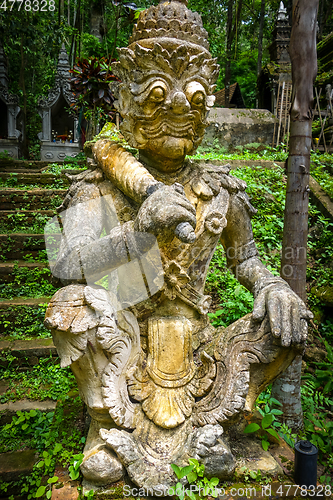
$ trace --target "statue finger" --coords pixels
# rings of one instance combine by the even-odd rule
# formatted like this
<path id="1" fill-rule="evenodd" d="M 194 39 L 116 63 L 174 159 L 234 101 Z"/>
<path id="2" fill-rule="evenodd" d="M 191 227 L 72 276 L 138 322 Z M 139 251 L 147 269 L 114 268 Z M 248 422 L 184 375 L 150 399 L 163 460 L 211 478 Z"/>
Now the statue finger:
<path id="1" fill-rule="evenodd" d="M 172 196 L 172 200 L 176 205 L 180 205 L 181 206 L 193 214 L 196 215 L 196 210 L 195 208 L 189 200 L 184 196 L 174 195 L 176 196 Z"/>
<path id="2" fill-rule="evenodd" d="M 292 332 L 291 311 L 292 305 L 289 303 L 280 304 L 281 310 L 281 319 L 282 317 L 281 326 L 281 332 L 282 330 L 281 338 L 281 342 L 282 346 L 287 347 L 291 345 L 292 339 Z"/>
<path id="3" fill-rule="evenodd" d="M 308 334 L 308 325 L 307 320 L 301 318 L 300 323 L 301 341 L 302 343 L 306 341 Z"/>
<path id="4" fill-rule="evenodd" d="M 188 222 L 195 230 L 196 224 L 196 218 L 194 214 L 185 208 L 181 206 L 168 205 L 165 210 L 168 215 L 167 224 L 170 227 L 176 226 L 181 223 Z"/>
<path id="5" fill-rule="evenodd" d="M 255 300 L 253 309 L 252 316 L 255 321 L 262 321 L 266 313 L 265 295 L 264 291 L 262 291 Z"/>
<path id="6" fill-rule="evenodd" d="M 303 301 L 304 300 L 299 299 L 299 308 L 300 318 L 308 320 L 313 319 L 313 313 L 308 309 Z"/>
<path id="7" fill-rule="evenodd" d="M 290 307 L 290 320 L 292 328 L 292 338 L 295 343 L 300 343 L 301 341 L 301 326 L 300 311 L 299 304 L 295 301 L 294 300 Z"/>
<path id="8" fill-rule="evenodd" d="M 272 333 L 274 337 L 278 338 L 281 336 L 282 324 L 281 304 L 279 298 L 273 295 L 275 294 L 270 294 L 267 305 L 268 307 L 270 324 Z"/>

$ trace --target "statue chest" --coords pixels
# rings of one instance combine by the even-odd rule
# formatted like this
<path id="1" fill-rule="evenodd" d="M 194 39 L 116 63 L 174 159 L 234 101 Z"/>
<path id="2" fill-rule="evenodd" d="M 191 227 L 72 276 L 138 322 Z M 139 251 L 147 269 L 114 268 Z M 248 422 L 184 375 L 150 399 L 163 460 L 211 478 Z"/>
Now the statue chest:
<path id="1" fill-rule="evenodd" d="M 210 188 L 209 184 L 199 177 L 197 177 L 184 184 L 186 196 L 196 209 L 196 215 L 197 223 L 195 231 L 196 239 L 192 244 L 187 244 L 180 242 L 176 237 L 168 247 L 163 249 L 163 253 L 168 261 L 176 262 L 181 268 L 190 278 L 191 286 L 197 290 L 202 292 L 204 287 L 209 265 L 223 230 L 227 224 L 227 214 L 230 196 L 228 191 L 217 183 L 213 184 L 214 190 Z"/>

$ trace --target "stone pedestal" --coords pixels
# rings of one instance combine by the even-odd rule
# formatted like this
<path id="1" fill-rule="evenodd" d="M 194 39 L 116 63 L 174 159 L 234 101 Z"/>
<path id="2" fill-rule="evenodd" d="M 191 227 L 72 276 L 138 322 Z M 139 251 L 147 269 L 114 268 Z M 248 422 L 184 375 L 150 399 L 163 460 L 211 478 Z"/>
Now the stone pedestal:
<path id="1" fill-rule="evenodd" d="M 216 145 L 216 140 L 218 141 L 218 145 L 227 149 L 233 149 L 238 146 L 243 146 L 255 143 L 264 145 L 271 144 L 273 139 L 274 125 L 276 119 L 272 113 L 264 109 L 240 109 L 218 108 L 214 108 L 209 111 L 207 119 L 208 123 L 202 145 L 205 146 L 211 146 Z"/>
<path id="2" fill-rule="evenodd" d="M 63 161 L 67 156 L 71 157 L 75 157 L 81 150 L 78 143 L 68 143 L 70 142 L 63 143 L 59 142 L 43 141 L 41 147 L 41 160 L 54 162 L 59 161 Z"/>
<path id="3" fill-rule="evenodd" d="M 20 144 L 18 140 L 16 139 L 0 139 L 0 153 L 8 153 L 9 158 L 18 159 L 20 155 Z"/>

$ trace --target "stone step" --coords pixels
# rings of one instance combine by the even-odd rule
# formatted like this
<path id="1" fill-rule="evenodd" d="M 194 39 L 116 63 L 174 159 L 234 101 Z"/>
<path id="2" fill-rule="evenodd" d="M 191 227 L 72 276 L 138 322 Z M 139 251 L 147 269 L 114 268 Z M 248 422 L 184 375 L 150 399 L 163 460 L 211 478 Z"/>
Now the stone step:
<path id="1" fill-rule="evenodd" d="M 44 303 L 48 303 L 50 299 L 49 297 L 33 298 L 29 298 L 23 299 L 19 297 L 8 300 L 1 300 L 0 298 L 0 311 L 5 310 L 13 306 L 21 306 L 38 307 L 38 304 Z"/>
<path id="2" fill-rule="evenodd" d="M 56 401 L 52 400 L 39 401 L 33 400 L 22 399 L 17 401 L 0 404 L 0 424 L 1 426 L 11 422 L 12 417 L 16 415 L 17 411 L 22 411 L 39 410 L 43 412 L 50 412 L 55 410 L 56 406 Z"/>
<path id="3" fill-rule="evenodd" d="M 9 300 L 0 300 L 0 338 L 14 338 L 27 336 L 32 337 L 45 336 L 50 334 L 49 330 L 46 329 L 43 324 L 46 307 L 51 297 L 43 297 L 41 298 L 26 298 L 28 299 L 17 298 Z"/>
<path id="4" fill-rule="evenodd" d="M 55 190 L 47 189 L 21 190 L 10 188 L 5 189 L 0 189 L 0 210 L 28 209 L 38 210 L 41 209 L 49 209 L 54 208 L 60 205 L 67 191 L 66 189 L 53 189 Z"/>
<path id="5" fill-rule="evenodd" d="M 2 233 L 8 233 L 15 232 L 15 229 L 22 229 L 23 228 L 27 230 L 31 227 L 40 233 L 44 231 L 45 224 L 52 218 L 56 215 L 56 210 L 2 210 L 0 213 L 0 224 L 2 227 Z"/>
<path id="6" fill-rule="evenodd" d="M 21 169 L 30 171 L 33 170 L 37 170 L 39 171 L 46 168 L 50 165 L 50 162 L 44 161 L 21 160 L 11 159 L 0 159 L 0 171 L 8 170 L 13 171 L 17 169 Z M 75 165 L 80 165 L 80 167 L 86 166 L 86 161 L 82 160 L 84 161 L 79 161 L 75 162 Z M 56 162 L 59 165 L 69 164 L 68 163 L 60 160 Z M 74 165 L 74 160 L 73 163 Z"/>
<path id="7" fill-rule="evenodd" d="M 0 172 L 0 181 L 6 182 L 10 181 L 12 187 L 19 185 L 57 185 L 62 184 L 58 187 L 65 187 L 69 185 L 69 181 L 64 174 L 58 175 L 47 173 L 20 173 Z"/>
<path id="8" fill-rule="evenodd" d="M 38 457 L 36 450 L 19 450 L 21 451 L 9 452 L 0 454 L 0 479 L 5 482 L 15 482 L 23 476 L 26 476 L 32 473 L 33 467 Z M 3 498 L 7 498 L 7 494 L 13 494 L 18 493 L 17 487 L 13 487 L 7 492 L 6 497 L 0 497 Z M 24 499 L 20 496 L 19 498 Z"/>
<path id="9" fill-rule="evenodd" d="M 56 349 L 51 338 L 47 339 L 17 340 L 16 341 L 0 340 L 0 353 L 9 353 L 17 359 L 9 362 L 7 359 L 0 359 L 0 366 L 6 369 L 9 365 L 14 367 L 25 366 L 34 366 L 39 363 L 39 358 L 50 357 L 56 357 L 57 355 Z"/>
<path id="10" fill-rule="evenodd" d="M 18 233 L 12 233 L 8 234 L 0 234 L 0 254 L 2 259 L 11 260 L 21 260 L 26 257 L 29 256 L 36 258 L 40 257 L 40 252 L 44 250 L 45 252 L 45 245 L 44 234 Z"/>
<path id="11" fill-rule="evenodd" d="M 49 268 L 48 267 L 47 263 L 37 262 L 15 261 L 7 261 L 5 262 L 0 262 L 0 283 L 12 282 L 13 278 L 13 274 L 19 269 L 24 268 L 28 268 L 29 270 Z M 43 278 L 51 281 L 52 275 L 49 277 L 46 273 Z"/>
<path id="12" fill-rule="evenodd" d="M 327 193 L 323 189 L 317 181 L 311 176 L 310 177 L 309 186 L 311 191 L 310 192 L 310 198 L 311 200 L 325 217 L 329 218 L 333 223 L 333 202 Z"/>
<path id="13" fill-rule="evenodd" d="M 223 164 L 230 164 L 231 168 L 234 169 L 245 167 L 245 166 L 252 167 L 260 166 L 264 168 L 273 168 L 277 166 L 284 168 L 285 164 L 285 162 L 274 161 L 270 160 L 228 160 L 224 161 L 218 160 L 212 160 L 212 163 L 216 163 L 220 165 Z M 208 164 L 211 160 L 207 160 Z"/>

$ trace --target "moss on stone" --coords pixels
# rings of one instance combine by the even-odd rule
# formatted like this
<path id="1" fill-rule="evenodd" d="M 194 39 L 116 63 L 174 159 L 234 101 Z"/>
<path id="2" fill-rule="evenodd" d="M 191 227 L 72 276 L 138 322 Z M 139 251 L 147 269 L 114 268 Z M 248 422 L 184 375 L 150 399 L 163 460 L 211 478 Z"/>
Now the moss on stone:
<path id="1" fill-rule="evenodd" d="M 328 284 L 326 284 L 320 287 L 314 287 L 311 289 L 311 293 L 317 297 L 322 303 L 330 307 L 333 307 L 333 286 Z"/>
<path id="2" fill-rule="evenodd" d="M 84 151 L 87 157 L 92 157 L 92 148 L 95 143 L 99 140 L 106 139 L 111 141 L 120 145 L 133 154 L 137 153 L 136 149 L 131 147 L 126 141 L 121 133 L 114 123 L 108 122 L 104 126 L 100 133 L 95 136 L 91 141 L 86 141 L 84 145 Z"/>

